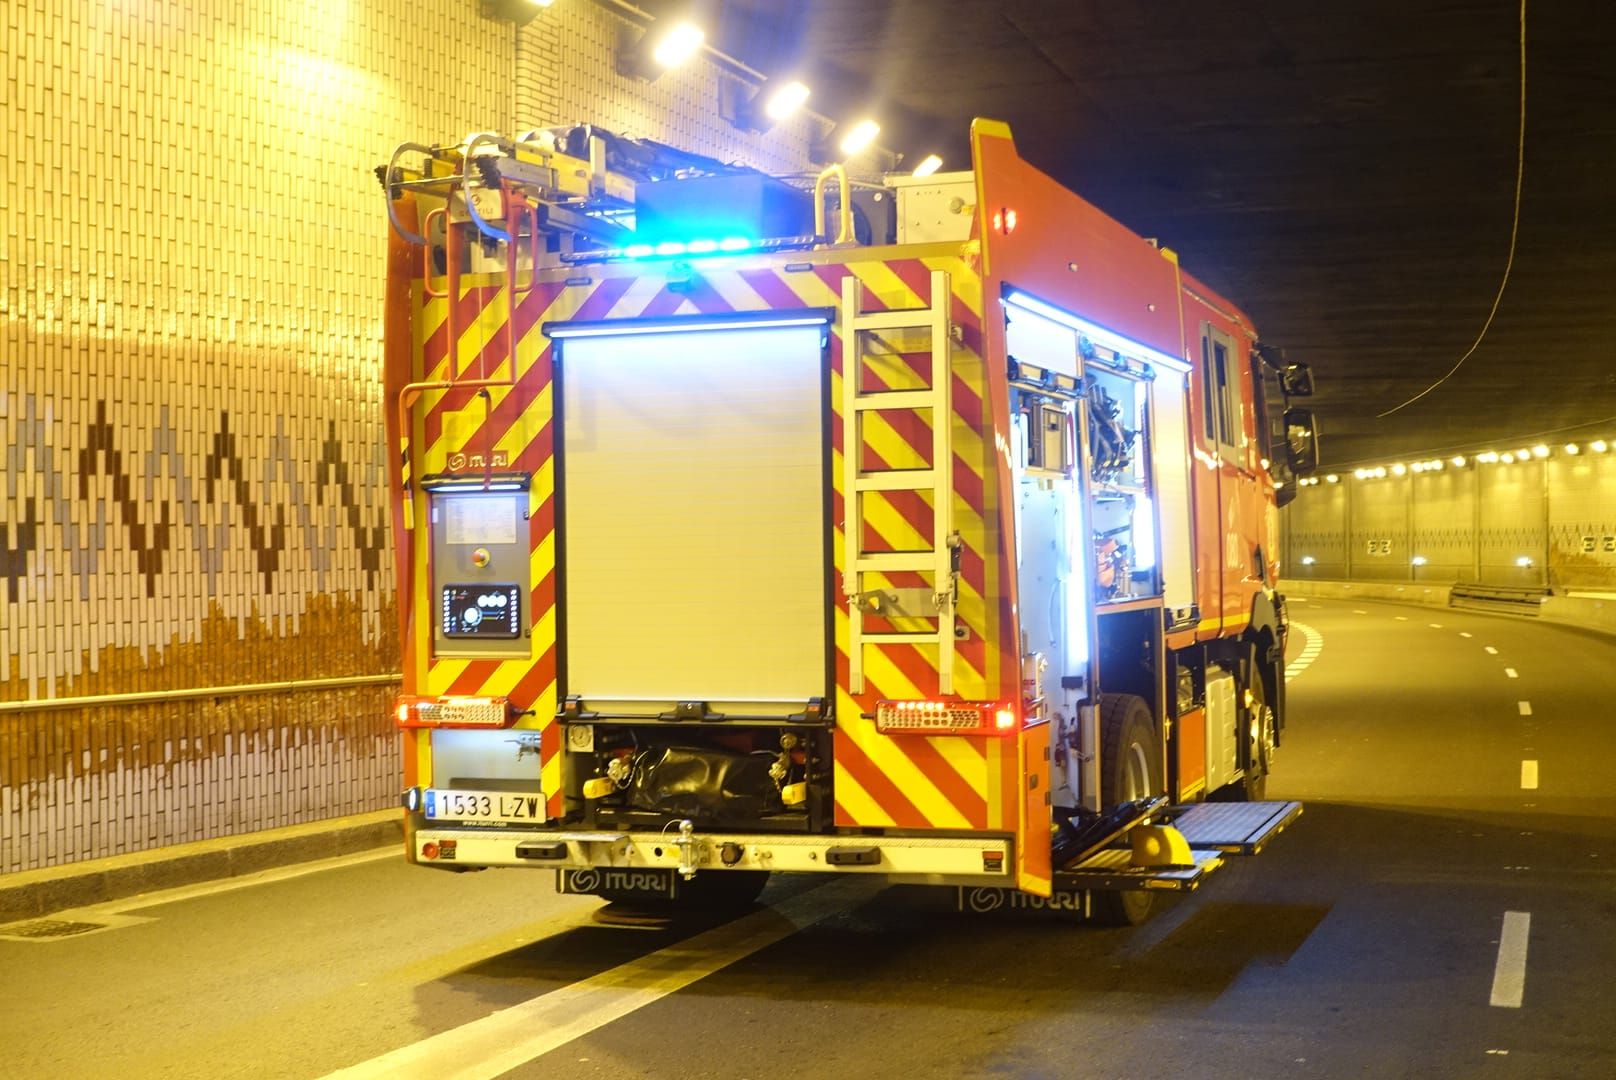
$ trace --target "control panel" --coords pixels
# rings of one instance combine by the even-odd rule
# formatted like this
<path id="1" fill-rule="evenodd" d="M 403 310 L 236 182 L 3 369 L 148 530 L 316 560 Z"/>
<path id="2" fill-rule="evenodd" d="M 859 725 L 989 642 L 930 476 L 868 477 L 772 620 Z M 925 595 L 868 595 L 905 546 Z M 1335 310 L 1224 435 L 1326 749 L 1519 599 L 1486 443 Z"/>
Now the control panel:
<path id="1" fill-rule="evenodd" d="M 527 603 L 531 587 L 527 490 L 486 490 L 479 486 L 431 489 L 432 588 L 437 608 L 434 630 L 434 651 L 439 655 L 505 657 L 524 656 L 529 652 L 528 634 L 531 617 Z"/>
<path id="2" fill-rule="evenodd" d="M 520 636 L 522 625 L 520 589 L 514 584 L 484 585 L 459 583 L 443 585 L 441 598 L 442 632 L 446 638 L 514 638 Z"/>

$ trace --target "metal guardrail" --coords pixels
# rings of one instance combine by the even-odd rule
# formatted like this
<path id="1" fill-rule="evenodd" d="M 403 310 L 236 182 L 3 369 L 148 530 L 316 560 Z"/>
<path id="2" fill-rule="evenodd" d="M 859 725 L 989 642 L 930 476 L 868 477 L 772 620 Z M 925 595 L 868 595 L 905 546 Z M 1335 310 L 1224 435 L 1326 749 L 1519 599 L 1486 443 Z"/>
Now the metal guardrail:
<path id="1" fill-rule="evenodd" d="M 1507 610 L 1526 615 L 1539 615 L 1542 604 L 1551 596 L 1551 590 L 1542 587 L 1495 585 L 1479 583 L 1459 583 L 1451 587 L 1448 604 L 1452 607 L 1470 607 L 1497 610 Z"/>
<path id="2" fill-rule="evenodd" d="M 131 705 L 191 698 L 236 696 L 288 692 L 329 690 L 371 685 L 382 685 L 401 682 L 401 674 L 388 674 L 187 688 L 156 691 L 0 702 L 0 715 L 80 708 Z"/>

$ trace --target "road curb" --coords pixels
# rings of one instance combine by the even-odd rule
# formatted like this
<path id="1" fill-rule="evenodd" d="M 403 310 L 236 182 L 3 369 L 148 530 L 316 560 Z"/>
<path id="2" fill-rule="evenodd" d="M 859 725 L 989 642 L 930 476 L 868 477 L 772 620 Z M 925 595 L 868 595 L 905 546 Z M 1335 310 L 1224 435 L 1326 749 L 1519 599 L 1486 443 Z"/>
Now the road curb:
<path id="1" fill-rule="evenodd" d="M 402 812 L 396 809 L 184 844 L 0 876 L 0 924 L 189 884 L 245 875 L 272 868 L 363 851 L 402 843 Z"/>

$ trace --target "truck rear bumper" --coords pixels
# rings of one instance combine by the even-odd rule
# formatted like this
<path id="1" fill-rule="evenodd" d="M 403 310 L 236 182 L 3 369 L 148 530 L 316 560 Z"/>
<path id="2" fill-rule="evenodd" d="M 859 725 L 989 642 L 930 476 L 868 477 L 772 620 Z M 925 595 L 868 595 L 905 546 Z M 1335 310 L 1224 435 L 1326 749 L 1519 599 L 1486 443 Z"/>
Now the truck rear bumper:
<path id="1" fill-rule="evenodd" d="M 686 846 L 673 831 L 663 835 L 604 831 L 521 829 L 451 828 L 421 827 L 409 833 L 410 860 L 432 866 L 562 868 L 608 867 L 630 869 L 760 870 L 778 872 L 872 873 L 945 883 L 967 878 L 979 884 L 1010 884 L 1013 880 L 1013 843 L 1009 836 L 938 837 L 930 836 L 812 836 L 698 831 Z"/>

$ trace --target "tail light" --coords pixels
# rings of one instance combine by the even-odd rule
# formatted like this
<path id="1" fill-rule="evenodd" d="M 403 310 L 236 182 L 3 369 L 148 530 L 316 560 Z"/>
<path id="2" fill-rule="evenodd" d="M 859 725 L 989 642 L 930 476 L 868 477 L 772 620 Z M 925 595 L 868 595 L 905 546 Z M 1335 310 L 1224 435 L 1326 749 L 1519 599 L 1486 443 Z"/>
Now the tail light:
<path id="1" fill-rule="evenodd" d="M 515 713 L 506 697 L 428 697 L 400 696 L 395 699 L 394 712 L 396 725 L 402 728 L 437 727 L 464 728 L 503 728 L 509 726 L 515 718 Z"/>
<path id="2" fill-rule="evenodd" d="M 877 731 L 887 735 L 986 734 L 1005 734 L 1015 730 L 1020 723 L 1016 710 L 1008 704 L 993 702 L 970 702 L 935 700 L 880 700 L 876 702 L 875 719 Z"/>

